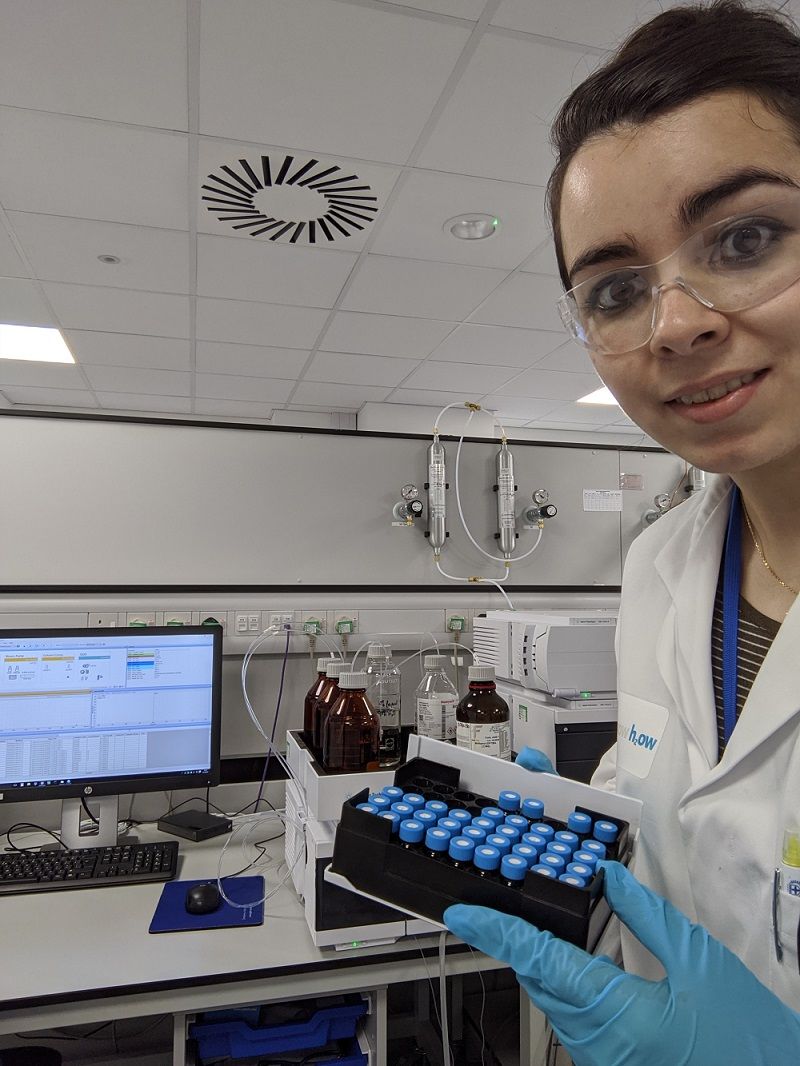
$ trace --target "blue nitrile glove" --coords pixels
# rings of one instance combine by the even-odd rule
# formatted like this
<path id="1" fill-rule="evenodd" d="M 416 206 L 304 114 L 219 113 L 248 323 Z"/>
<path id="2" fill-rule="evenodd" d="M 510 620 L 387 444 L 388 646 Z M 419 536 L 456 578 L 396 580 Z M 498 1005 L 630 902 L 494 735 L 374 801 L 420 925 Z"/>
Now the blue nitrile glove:
<path id="1" fill-rule="evenodd" d="M 783 1004 L 728 949 L 666 901 L 642 885 L 625 867 L 615 862 L 605 863 L 605 897 L 619 918 L 661 962 L 668 976 L 656 983 L 625 973 L 604 956 L 596 957 L 517 918 L 483 907 L 458 905 L 447 908 L 443 918 L 449 930 L 475 947 L 511 966 L 534 1004 L 546 1015 L 577 1066 L 765 1066 L 800 1062 L 800 1016 Z"/>
<path id="2" fill-rule="evenodd" d="M 557 772 L 548 756 L 542 750 L 526 746 L 521 749 L 515 760 L 515 763 L 524 767 L 525 769 L 536 772 L 544 772 L 557 775 Z"/>

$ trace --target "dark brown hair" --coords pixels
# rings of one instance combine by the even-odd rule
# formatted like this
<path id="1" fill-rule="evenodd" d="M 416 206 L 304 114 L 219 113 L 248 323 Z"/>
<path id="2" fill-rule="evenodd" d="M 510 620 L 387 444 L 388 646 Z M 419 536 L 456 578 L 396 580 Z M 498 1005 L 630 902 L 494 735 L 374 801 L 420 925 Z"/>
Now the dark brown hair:
<path id="1" fill-rule="evenodd" d="M 589 139 L 621 126 L 641 124 L 699 97 L 721 90 L 740 90 L 756 94 L 765 105 L 788 122 L 800 141 L 800 35 L 794 23 L 774 9 L 755 8 L 739 0 L 717 0 L 707 5 L 695 4 L 673 8 L 648 21 L 626 39 L 612 58 L 575 89 L 562 106 L 551 128 L 551 142 L 558 160 L 547 185 L 546 203 L 552 226 L 560 275 L 566 289 L 570 285 L 562 250 L 559 211 L 565 173 L 576 152 Z"/>

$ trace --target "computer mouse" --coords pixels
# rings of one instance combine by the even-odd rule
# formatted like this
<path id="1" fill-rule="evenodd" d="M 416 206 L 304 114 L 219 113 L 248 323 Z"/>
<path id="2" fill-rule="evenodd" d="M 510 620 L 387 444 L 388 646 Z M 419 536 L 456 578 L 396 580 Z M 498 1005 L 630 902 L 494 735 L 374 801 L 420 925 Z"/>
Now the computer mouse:
<path id="1" fill-rule="evenodd" d="M 196 915 L 204 915 L 212 913 L 220 907 L 222 901 L 217 883 L 209 882 L 192 886 L 187 892 L 185 902 L 185 908 L 188 913 Z"/>

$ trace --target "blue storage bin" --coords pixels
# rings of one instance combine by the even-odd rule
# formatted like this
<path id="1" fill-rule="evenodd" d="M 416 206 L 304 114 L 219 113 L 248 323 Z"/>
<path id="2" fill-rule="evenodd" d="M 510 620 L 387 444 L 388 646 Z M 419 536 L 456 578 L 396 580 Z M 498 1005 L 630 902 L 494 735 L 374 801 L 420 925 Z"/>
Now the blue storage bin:
<path id="1" fill-rule="evenodd" d="M 208 1012 L 189 1025 L 189 1037 L 196 1042 L 200 1063 L 280 1054 L 295 1051 L 320 1049 L 335 1041 L 354 1038 L 358 1019 L 367 1012 L 367 1002 L 359 994 L 341 997 L 330 997 L 308 1003 L 312 1013 L 301 1021 L 265 1024 L 263 1009 L 258 1007 L 224 1011 Z M 333 1055 L 330 1061 L 349 1066 L 351 1057 L 348 1052 L 346 1062 Z M 355 1040 L 355 1051 L 361 1055 Z M 360 1061 L 352 1066 L 361 1066 Z"/>

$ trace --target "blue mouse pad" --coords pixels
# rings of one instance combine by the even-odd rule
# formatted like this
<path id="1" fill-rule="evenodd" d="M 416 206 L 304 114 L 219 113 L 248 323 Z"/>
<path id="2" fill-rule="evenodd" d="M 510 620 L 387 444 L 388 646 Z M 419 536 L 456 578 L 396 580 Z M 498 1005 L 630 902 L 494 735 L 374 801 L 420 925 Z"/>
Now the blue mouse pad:
<path id="1" fill-rule="evenodd" d="M 264 878 L 260 876 L 228 877 L 223 879 L 223 886 L 226 896 L 237 903 L 250 905 L 246 907 L 235 907 L 222 899 L 219 908 L 212 913 L 201 915 L 191 914 L 186 911 L 185 904 L 187 892 L 195 885 L 209 883 L 213 878 L 184 881 L 172 881 L 165 884 L 149 928 L 149 933 L 211 929 L 229 927 L 262 925 L 264 918 Z"/>

